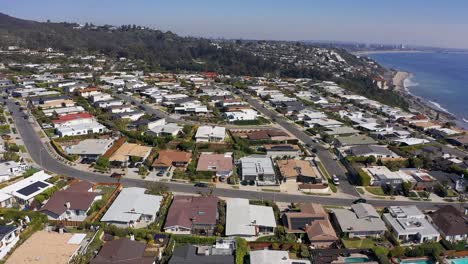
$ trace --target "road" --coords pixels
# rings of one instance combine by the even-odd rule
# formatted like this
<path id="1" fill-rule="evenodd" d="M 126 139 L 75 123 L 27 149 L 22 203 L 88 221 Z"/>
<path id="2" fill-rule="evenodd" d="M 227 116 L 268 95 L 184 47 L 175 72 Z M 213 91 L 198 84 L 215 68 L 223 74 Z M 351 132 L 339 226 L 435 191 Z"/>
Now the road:
<path id="1" fill-rule="evenodd" d="M 334 160 L 330 152 L 318 143 L 315 143 L 311 137 L 297 127 L 296 124 L 292 123 L 275 111 L 267 109 L 262 103 L 255 99 L 250 95 L 238 90 L 239 91 L 238 95 L 242 97 L 246 101 L 257 109 L 261 113 L 274 121 L 286 130 L 303 142 L 312 149 L 316 149 L 317 153 L 316 154 L 329 173 L 332 175 L 336 175 L 340 180 L 339 190 L 344 193 L 349 195 L 358 197 L 359 194 L 354 186 L 349 181 L 346 169 L 336 160 Z"/>
<path id="2" fill-rule="evenodd" d="M 32 125 L 32 121 L 24 118 L 24 114 L 19 110 L 19 106 L 14 104 L 15 103 L 8 98 L 7 105 L 12 114 L 17 130 L 23 139 L 25 145 L 33 160 L 43 168 L 54 173 L 95 182 L 116 182 L 116 180 L 108 176 L 91 172 L 79 170 L 70 166 L 63 164 L 50 155 L 41 139 L 35 131 Z M 352 198 L 342 198 L 321 196 L 296 195 L 281 193 L 265 192 L 261 192 L 233 189 L 215 188 L 213 194 L 220 197 L 271 200 L 277 202 L 312 202 L 336 206 L 349 206 L 354 199 Z M 190 184 L 168 182 L 163 184 L 168 186 L 171 191 L 181 193 L 193 193 L 206 192 L 207 188 L 197 188 Z M 367 201 L 377 207 L 383 207 L 393 205 L 414 205 L 416 202 L 411 201 L 395 201 L 378 199 Z M 122 178 L 121 183 L 127 187 L 145 187 L 148 182 L 140 179 L 134 179 Z M 434 209 L 444 204 L 427 202 L 417 202 L 421 209 Z M 0 100 L 2 103 L 6 100 L 2 98 Z"/>

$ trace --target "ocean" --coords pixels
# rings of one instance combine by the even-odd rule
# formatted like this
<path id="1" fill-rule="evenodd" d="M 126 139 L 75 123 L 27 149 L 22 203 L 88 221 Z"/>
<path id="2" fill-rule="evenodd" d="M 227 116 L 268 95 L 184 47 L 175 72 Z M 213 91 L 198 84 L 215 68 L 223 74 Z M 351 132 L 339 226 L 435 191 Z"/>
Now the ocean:
<path id="1" fill-rule="evenodd" d="M 468 127 L 468 53 L 378 53 L 367 55 L 378 62 L 385 67 L 406 71 L 411 73 L 410 77 L 405 81 L 405 85 L 411 94 L 424 98 L 432 104 L 436 108 L 448 112 L 457 117 L 459 126 Z"/>

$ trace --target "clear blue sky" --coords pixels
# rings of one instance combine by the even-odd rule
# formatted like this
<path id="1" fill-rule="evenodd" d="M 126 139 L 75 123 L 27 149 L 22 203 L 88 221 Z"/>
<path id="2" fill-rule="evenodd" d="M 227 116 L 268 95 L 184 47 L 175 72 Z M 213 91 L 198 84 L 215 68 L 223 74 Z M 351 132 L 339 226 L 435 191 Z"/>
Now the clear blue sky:
<path id="1" fill-rule="evenodd" d="M 302 40 L 331 40 L 382 43 L 397 43 L 451 47 L 468 48 L 468 0 L 460 0 L 324 0 L 320 1 L 310 0 L 249 0 L 214 1 L 210 0 L 175 0 L 169 1 L 147 0 L 1 0 L 0 12 L 26 19 L 45 21 L 92 22 L 96 24 L 133 24 L 149 26 L 163 30 L 170 30 L 181 35 L 253 39 Z"/>

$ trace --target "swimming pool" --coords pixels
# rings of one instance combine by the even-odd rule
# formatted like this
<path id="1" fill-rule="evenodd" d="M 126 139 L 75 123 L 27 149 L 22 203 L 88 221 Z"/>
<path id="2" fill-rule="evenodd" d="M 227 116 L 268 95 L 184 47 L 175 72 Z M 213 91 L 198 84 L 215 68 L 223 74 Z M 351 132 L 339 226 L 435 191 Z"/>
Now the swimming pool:
<path id="1" fill-rule="evenodd" d="M 453 264 L 468 264 L 468 258 L 461 258 L 457 259 L 452 259 L 451 262 Z"/>
<path id="2" fill-rule="evenodd" d="M 365 257 L 347 257 L 349 258 L 345 258 L 344 261 L 346 263 L 356 263 L 369 262 L 369 259 Z"/>
<path id="3" fill-rule="evenodd" d="M 433 264 L 435 263 L 431 260 L 421 259 L 419 260 L 403 260 L 399 263 L 402 264 Z"/>

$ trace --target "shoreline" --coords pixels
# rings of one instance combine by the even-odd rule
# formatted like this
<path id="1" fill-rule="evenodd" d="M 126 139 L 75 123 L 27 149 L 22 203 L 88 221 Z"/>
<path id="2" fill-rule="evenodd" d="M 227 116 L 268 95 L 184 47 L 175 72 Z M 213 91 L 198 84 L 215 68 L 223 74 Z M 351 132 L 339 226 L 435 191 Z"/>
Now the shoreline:
<path id="1" fill-rule="evenodd" d="M 427 99 L 413 94 L 411 92 L 406 84 L 407 80 L 411 78 L 412 74 L 408 72 L 404 71 L 397 71 L 393 76 L 392 82 L 394 86 L 396 91 L 406 98 L 409 104 L 410 111 L 418 112 L 423 114 L 427 116 L 432 120 L 442 122 L 442 123 L 455 121 L 457 126 L 463 129 L 467 126 L 460 125 L 464 122 L 451 113 L 438 108 L 434 103 Z"/>
<path id="2" fill-rule="evenodd" d="M 380 50 L 382 51 L 375 50 L 371 50 L 369 51 L 361 51 L 351 52 L 351 54 L 358 56 L 376 54 L 383 54 L 402 53 L 435 53 L 435 51 L 431 51 L 413 50 Z"/>

